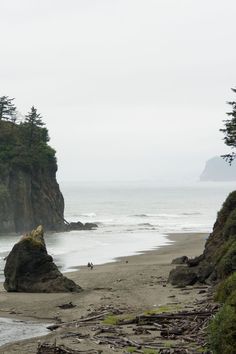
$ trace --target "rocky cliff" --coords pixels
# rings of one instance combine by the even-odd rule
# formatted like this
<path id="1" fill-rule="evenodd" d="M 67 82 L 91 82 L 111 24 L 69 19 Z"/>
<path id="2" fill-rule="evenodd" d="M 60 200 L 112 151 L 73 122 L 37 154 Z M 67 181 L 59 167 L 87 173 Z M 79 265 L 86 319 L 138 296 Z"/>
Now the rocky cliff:
<path id="1" fill-rule="evenodd" d="M 206 242 L 203 254 L 196 258 L 187 260 L 187 266 L 179 266 L 171 271 L 169 278 L 169 281 L 174 285 L 184 286 L 193 284 L 197 281 L 203 283 L 215 283 L 223 280 L 236 271 L 236 190 L 235 192 L 230 193 L 223 205 L 222 208 L 218 214 L 217 219 L 214 225 L 213 230 Z"/>
<path id="2" fill-rule="evenodd" d="M 55 155 L 55 151 L 48 145 L 47 128 L 35 127 L 36 134 L 33 142 L 29 142 L 27 138 L 28 130 L 27 124 L 11 124 L 8 122 L 1 121 L 0 128 L 0 233 L 22 232 L 26 232 L 38 225 L 42 224 L 46 230 L 61 230 L 65 228 L 64 215 L 64 201 L 56 179 L 57 165 Z"/>
<path id="3" fill-rule="evenodd" d="M 64 202 L 63 197 L 60 191 L 59 186 L 56 180 L 56 171 L 55 166 L 48 166 L 48 168 L 36 168 L 29 172 L 20 168 L 10 169 L 0 178 L 0 232 L 24 232 L 29 230 L 39 224 L 43 224 L 46 230 L 60 230 L 64 228 Z"/>

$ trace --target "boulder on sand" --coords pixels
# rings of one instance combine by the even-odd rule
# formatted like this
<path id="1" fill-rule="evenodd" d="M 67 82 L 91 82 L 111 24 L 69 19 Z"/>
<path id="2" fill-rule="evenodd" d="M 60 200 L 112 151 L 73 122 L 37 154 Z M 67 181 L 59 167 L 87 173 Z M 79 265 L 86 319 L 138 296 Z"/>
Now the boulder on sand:
<path id="1" fill-rule="evenodd" d="M 190 268 L 187 268 L 183 266 L 178 266 L 178 267 L 174 269 L 170 272 L 168 281 L 173 285 L 180 287 L 184 287 L 189 285 L 193 285 L 197 280 L 198 278 L 196 272 Z"/>
<path id="2" fill-rule="evenodd" d="M 236 191 L 234 191 L 229 194 L 217 216 L 212 232 L 206 240 L 204 251 L 200 256 L 190 259 L 186 263 L 186 267 L 177 267 L 171 271 L 169 278 L 169 282 L 174 285 L 183 286 L 184 283 L 189 283 L 185 285 L 193 284 L 196 282 L 208 284 L 216 284 L 227 278 L 228 276 L 236 271 Z"/>
<path id="3" fill-rule="evenodd" d="M 19 242 L 14 245 L 13 248 L 7 257 L 4 272 L 5 277 L 4 288 L 9 292 L 42 292 L 46 293 L 59 292 L 79 292 L 83 289 L 71 280 L 62 275 L 62 274 L 54 263 L 52 257 L 48 255 L 44 239 L 44 234 L 43 227 L 39 225 L 39 227 L 21 238 Z"/>

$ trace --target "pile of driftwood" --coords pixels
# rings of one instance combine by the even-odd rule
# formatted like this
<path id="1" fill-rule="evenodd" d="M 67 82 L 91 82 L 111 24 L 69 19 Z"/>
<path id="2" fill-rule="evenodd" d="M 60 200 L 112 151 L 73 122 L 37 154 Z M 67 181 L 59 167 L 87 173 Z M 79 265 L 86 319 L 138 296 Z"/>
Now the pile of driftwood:
<path id="1" fill-rule="evenodd" d="M 73 350 L 62 345 L 57 346 L 56 344 L 48 344 L 44 343 L 46 344 L 40 344 L 38 347 L 37 354 L 101 354 L 102 352 L 103 351 L 92 350 L 94 349 L 84 351 L 82 350 Z"/>
<path id="2" fill-rule="evenodd" d="M 100 345 L 108 346 L 111 350 L 127 352 L 127 347 L 132 347 L 136 353 L 144 353 L 146 349 L 155 350 L 160 354 L 190 354 L 197 353 L 205 348 L 207 344 L 206 337 L 206 329 L 209 321 L 218 309 L 218 305 L 206 301 L 197 305 L 193 309 L 175 312 L 144 314 L 130 318 L 124 315 L 128 313 L 127 308 L 115 308 L 111 306 L 104 306 L 90 313 L 90 315 L 69 323 L 61 323 L 56 326 L 60 327 L 76 329 L 71 332 L 64 333 L 61 339 L 71 337 L 77 340 L 78 346 L 80 342 L 86 340 L 86 348 L 95 343 L 97 348 Z M 95 354 L 103 351 L 93 349 L 85 351 L 73 350 L 62 347 L 54 347 L 44 344 L 39 346 L 37 354 L 69 354 L 86 353 Z M 106 325 L 101 321 L 111 314 L 116 315 L 116 325 Z M 87 331 L 82 335 L 81 330 Z M 168 349 L 166 344 L 168 340 Z M 208 353 L 206 348 L 205 353 Z"/>

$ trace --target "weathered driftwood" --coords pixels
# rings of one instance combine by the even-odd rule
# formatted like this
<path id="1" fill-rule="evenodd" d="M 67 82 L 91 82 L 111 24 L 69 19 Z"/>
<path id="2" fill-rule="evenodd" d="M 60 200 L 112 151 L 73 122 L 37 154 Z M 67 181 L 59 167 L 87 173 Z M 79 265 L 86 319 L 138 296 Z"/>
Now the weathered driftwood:
<path id="1" fill-rule="evenodd" d="M 83 354 L 99 354 L 103 351 L 91 349 L 85 350 L 75 350 L 68 348 L 63 345 L 56 346 L 58 345 L 54 344 L 48 344 L 44 343 L 39 345 L 37 350 L 37 354 Z"/>
<path id="2" fill-rule="evenodd" d="M 169 313 L 160 313 L 148 315 L 143 314 L 126 320 L 119 317 L 117 319 L 118 325 L 112 326 L 100 323 L 107 315 L 127 313 L 127 309 L 115 308 L 111 306 L 103 306 L 91 312 L 89 316 L 78 319 L 71 322 L 58 324 L 54 327 L 72 327 L 77 329 L 65 334 L 60 338 L 74 337 L 78 341 L 85 339 L 98 345 L 107 345 L 111 350 L 121 349 L 125 351 L 127 347 L 135 347 L 136 352 L 140 353 L 144 353 L 146 349 L 153 349 L 162 354 L 195 354 L 196 350 L 191 348 L 198 346 L 205 347 L 206 343 L 206 337 L 205 330 L 209 321 L 218 309 L 218 305 L 211 303 L 198 301 L 193 309 Z M 70 354 L 85 353 L 94 354 L 99 352 L 93 349 L 85 351 L 73 350 L 63 347 L 55 347 L 52 352 L 52 347 L 46 345 L 45 350 L 36 354 Z M 170 349 L 166 348 L 162 339 L 174 340 Z M 91 333 L 81 334 L 75 330 L 89 327 Z M 128 337 L 126 325 L 129 325 L 129 334 L 131 329 L 131 335 Z M 138 341 L 134 340 L 134 335 L 138 336 Z M 156 336 L 151 336 L 154 332 Z M 142 334 L 142 340 L 139 338 Z"/>

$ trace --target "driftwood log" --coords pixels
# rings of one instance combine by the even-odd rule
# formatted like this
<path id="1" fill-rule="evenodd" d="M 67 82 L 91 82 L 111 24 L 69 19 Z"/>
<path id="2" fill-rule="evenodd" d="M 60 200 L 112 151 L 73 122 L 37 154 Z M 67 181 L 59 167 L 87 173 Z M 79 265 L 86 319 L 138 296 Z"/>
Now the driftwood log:
<path id="1" fill-rule="evenodd" d="M 211 302 L 200 300 L 193 309 L 173 312 L 134 316 L 129 319 L 125 319 L 125 316 L 117 316 L 117 325 L 105 325 L 103 321 L 107 316 L 112 314 L 119 315 L 128 313 L 127 308 L 115 308 L 111 306 L 103 306 L 90 313 L 90 315 L 68 323 L 58 323 L 55 327 L 71 328 L 74 330 L 62 335 L 60 339 L 72 337 L 78 341 L 78 348 L 72 350 L 63 346 L 44 344 L 39 346 L 37 354 L 73 354 L 82 353 L 93 354 L 103 352 L 96 349 L 88 349 L 85 351 L 79 350 L 80 340 L 86 340 L 89 348 L 89 342 L 94 345 L 98 346 L 103 345 L 107 346 L 112 350 L 121 349 L 125 354 L 128 347 L 133 347 L 137 353 L 144 353 L 148 349 L 157 351 L 161 354 L 197 354 L 197 348 L 201 349 L 206 347 L 206 329 L 210 320 L 214 315 L 218 309 L 218 305 Z M 166 348 L 165 341 L 173 341 L 170 348 Z M 80 332 L 84 327 L 86 334 Z M 203 353 L 207 354 L 207 350 Z"/>

